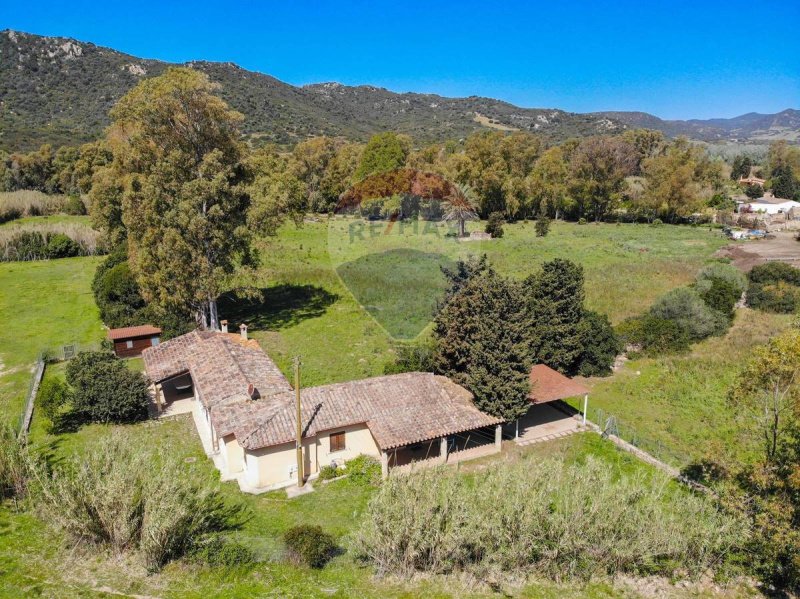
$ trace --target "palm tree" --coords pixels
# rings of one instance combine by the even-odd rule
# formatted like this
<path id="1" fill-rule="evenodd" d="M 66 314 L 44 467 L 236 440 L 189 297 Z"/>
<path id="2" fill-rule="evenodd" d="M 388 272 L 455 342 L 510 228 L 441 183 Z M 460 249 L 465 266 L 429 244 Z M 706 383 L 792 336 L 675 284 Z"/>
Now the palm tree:
<path id="1" fill-rule="evenodd" d="M 478 217 L 477 213 L 478 203 L 474 193 L 470 186 L 465 184 L 456 184 L 451 186 L 451 192 L 445 199 L 442 204 L 444 211 L 443 221 L 457 221 L 459 226 L 459 237 L 466 237 L 465 224 L 465 220 L 476 220 Z"/>

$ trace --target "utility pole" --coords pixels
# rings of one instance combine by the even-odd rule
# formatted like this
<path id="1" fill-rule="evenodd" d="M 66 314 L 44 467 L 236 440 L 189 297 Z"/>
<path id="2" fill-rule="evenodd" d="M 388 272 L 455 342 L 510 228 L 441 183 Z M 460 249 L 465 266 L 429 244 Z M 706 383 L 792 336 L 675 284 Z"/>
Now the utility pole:
<path id="1" fill-rule="evenodd" d="M 296 447 L 297 469 L 297 486 L 301 488 L 304 484 L 304 473 L 302 447 L 302 430 L 301 407 L 300 376 L 300 357 L 295 355 L 294 362 L 295 391 L 296 407 Z"/>

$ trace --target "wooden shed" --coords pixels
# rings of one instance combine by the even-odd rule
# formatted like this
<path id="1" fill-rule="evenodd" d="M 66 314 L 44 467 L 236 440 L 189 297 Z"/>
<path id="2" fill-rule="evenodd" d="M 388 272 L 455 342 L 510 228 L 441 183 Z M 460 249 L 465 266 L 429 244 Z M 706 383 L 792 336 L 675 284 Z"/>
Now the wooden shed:
<path id="1" fill-rule="evenodd" d="M 158 345 L 160 341 L 161 329 L 150 325 L 141 325 L 139 326 L 127 327 L 108 330 L 108 338 L 113 342 L 114 352 L 118 357 L 139 357 L 144 349 Z"/>

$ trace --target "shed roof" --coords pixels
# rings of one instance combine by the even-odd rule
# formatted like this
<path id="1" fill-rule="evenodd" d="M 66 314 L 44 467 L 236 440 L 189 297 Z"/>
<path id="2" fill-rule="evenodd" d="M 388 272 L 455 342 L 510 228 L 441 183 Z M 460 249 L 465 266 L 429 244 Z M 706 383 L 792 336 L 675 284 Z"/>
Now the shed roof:
<path id="1" fill-rule="evenodd" d="M 589 394 L 589 389 L 583 385 L 545 365 L 539 364 L 532 367 L 530 374 L 531 391 L 529 397 L 532 403 L 544 403 L 581 395 Z"/>
<path id="2" fill-rule="evenodd" d="M 118 328 L 109 330 L 107 335 L 110 340 L 117 340 L 148 336 L 156 335 L 160 335 L 163 331 L 159 328 L 148 324 L 146 325 Z"/>

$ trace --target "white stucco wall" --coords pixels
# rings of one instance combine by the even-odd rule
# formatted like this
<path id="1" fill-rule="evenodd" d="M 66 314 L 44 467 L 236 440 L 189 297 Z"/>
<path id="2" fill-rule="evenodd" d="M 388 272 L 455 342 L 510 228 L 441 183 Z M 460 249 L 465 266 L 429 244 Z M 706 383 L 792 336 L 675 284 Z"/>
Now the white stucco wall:
<path id="1" fill-rule="evenodd" d="M 228 474 L 236 474 L 240 472 L 244 469 L 244 451 L 235 438 L 233 433 L 223 438 L 221 445 L 221 451 Z"/>
<path id="2" fill-rule="evenodd" d="M 360 424 L 323 432 L 316 436 L 304 439 L 303 448 L 305 475 L 315 475 L 322 466 L 329 465 L 334 460 L 341 463 L 362 454 L 380 457 L 380 451 L 366 425 Z M 295 443 L 289 443 L 245 452 L 245 469 L 247 482 L 250 486 L 259 488 L 293 484 L 297 482 Z M 330 452 L 330 433 L 345 432 L 345 450 Z"/>

